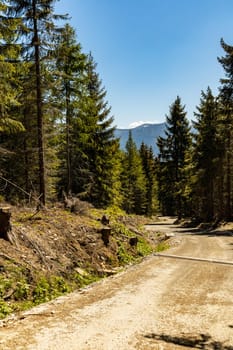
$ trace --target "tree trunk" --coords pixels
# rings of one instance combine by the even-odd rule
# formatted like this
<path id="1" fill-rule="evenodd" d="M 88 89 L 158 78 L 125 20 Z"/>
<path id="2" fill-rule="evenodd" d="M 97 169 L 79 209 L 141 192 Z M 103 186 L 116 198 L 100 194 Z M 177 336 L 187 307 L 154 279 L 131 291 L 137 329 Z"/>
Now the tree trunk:
<path id="1" fill-rule="evenodd" d="M 33 2 L 33 9 L 34 31 L 34 37 L 35 57 L 36 79 L 36 93 L 37 117 L 38 139 L 38 147 L 39 169 L 39 182 L 40 200 L 41 204 L 45 205 L 46 200 L 45 189 L 45 175 L 44 152 L 43 122 L 42 103 L 41 81 L 40 60 L 40 54 L 39 45 L 40 45 L 38 32 L 37 21 L 36 4 L 35 0 Z"/>
<path id="2" fill-rule="evenodd" d="M 225 219 L 228 221 L 230 221 L 232 217 L 232 204 L 231 199 L 232 201 L 231 194 L 231 151 L 231 133 L 229 130 L 228 135 L 227 143 L 226 156 L 226 187 L 225 196 L 226 200 L 225 207 Z"/>
<path id="3" fill-rule="evenodd" d="M 67 81 L 66 83 L 66 153 L 67 179 L 67 186 L 66 190 L 68 194 L 71 192 L 71 166 L 70 147 L 70 119 L 71 115 L 70 110 L 70 85 Z"/>

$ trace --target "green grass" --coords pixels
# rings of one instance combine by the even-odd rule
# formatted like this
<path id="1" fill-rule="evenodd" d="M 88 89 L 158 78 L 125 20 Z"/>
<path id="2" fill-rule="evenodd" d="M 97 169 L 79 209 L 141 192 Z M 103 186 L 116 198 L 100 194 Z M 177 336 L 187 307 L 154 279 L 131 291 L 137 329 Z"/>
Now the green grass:
<path id="1" fill-rule="evenodd" d="M 136 259 L 133 255 L 128 252 L 125 245 L 121 242 L 118 242 L 118 249 L 117 254 L 120 266 L 121 265 L 127 265 L 134 262 Z"/>
<path id="2" fill-rule="evenodd" d="M 161 252 L 170 248 L 169 244 L 166 242 L 163 242 L 159 243 L 156 247 L 156 252 Z"/>
<path id="3" fill-rule="evenodd" d="M 6 302 L 0 298 L 0 319 L 3 319 L 4 318 L 13 312 L 13 308 L 9 305 L 10 304 Z"/>
<path id="4" fill-rule="evenodd" d="M 72 278 L 78 288 L 82 288 L 88 285 L 101 279 L 102 278 L 94 274 L 90 274 L 88 273 L 84 275 L 80 275 L 79 273 L 75 273 Z"/>
<path id="5" fill-rule="evenodd" d="M 63 278 L 59 276 L 49 276 L 47 279 L 45 276 L 41 276 L 38 281 L 33 291 L 32 292 L 32 298 L 33 304 L 37 305 L 41 303 L 46 302 L 62 295 L 71 292 L 72 289 L 70 284 Z"/>
<path id="6" fill-rule="evenodd" d="M 137 249 L 138 255 L 144 257 L 142 256 L 146 256 L 152 253 L 153 251 L 153 249 L 149 243 L 144 239 L 140 237 L 137 245 Z"/>

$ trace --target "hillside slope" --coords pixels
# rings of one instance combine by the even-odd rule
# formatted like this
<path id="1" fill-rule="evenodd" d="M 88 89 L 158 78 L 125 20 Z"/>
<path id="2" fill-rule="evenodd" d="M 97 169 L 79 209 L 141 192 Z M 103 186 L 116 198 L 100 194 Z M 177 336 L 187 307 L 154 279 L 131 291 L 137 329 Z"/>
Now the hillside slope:
<path id="1" fill-rule="evenodd" d="M 103 211 L 82 208 L 78 214 L 72 213 L 58 206 L 41 211 L 36 214 L 31 208 L 11 208 L 12 214 L 11 222 L 12 226 L 12 243 L 0 238 L 0 319 L 12 312 L 29 308 L 34 305 L 47 301 L 62 294 L 73 290 L 107 275 L 115 273 L 123 266 L 139 259 L 153 251 L 160 238 L 150 234 L 143 229 L 144 218 L 136 217 L 127 217 L 113 213 L 108 215 L 110 220 L 107 226 L 101 223 Z"/>

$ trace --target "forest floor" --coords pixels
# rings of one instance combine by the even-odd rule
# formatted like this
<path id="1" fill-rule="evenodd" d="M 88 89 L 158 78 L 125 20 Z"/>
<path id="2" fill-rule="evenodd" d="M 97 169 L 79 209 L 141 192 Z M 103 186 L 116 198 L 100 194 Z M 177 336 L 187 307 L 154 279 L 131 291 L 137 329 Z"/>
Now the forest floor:
<path id="1" fill-rule="evenodd" d="M 0 350 L 53 350 L 57 349 L 68 350 L 128 350 L 132 349 L 145 350 L 151 349 L 164 350 L 198 349 L 233 350 L 233 301 L 232 297 L 233 283 L 233 245 L 232 226 L 228 225 L 212 232 L 208 231 L 203 232 L 193 229 L 185 229 L 173 224 L 171 220 L 164 221 L 146 227 L 157 236 L 157 232 L 171 236 L 170 241 L 171 248 L 160 254 L 155 253 L 144 259 L 141 263 L 131 266 L 117 274 L 94 283 L 85 288 L 36 307 L 23 313 L 15 319 L 9 319 L 3 323 L 0 329 Z"/>

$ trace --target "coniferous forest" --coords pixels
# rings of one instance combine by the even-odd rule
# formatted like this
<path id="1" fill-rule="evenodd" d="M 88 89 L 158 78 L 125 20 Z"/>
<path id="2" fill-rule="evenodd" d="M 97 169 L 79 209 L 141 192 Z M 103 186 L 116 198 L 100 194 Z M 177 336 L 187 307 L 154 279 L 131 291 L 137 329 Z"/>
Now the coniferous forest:
<path id="1" fill-rule="evenodd" d="M 91 53 L 84 53 L 76 32 L 70 25 L 67 17 L 54 13 L 54 0 L 7 1 L 3 0 L 0 4 L 0 112 L 0 169 L 1 199 L 13 203 L 21 203 L 36 202 L 42 206 L 58 201 L 62 198 L 63 193 L 70 194 L 90 203 L 99 209 L 111 206 L 121 208 L 128 213 L 151 216 L 158 213 L 183 217 L 191 217 L 198 221 L 207 222 L 232 219 L 233 189 L 233 47 L 221 40 L 220 44 L 224 53 L 218 60 L 225 73 L 219 83 L 219 95 L 214 97 L 210 86 L 200 92 L 200 101 L 193 116 L 187 116 L 181 97 L 177 96 L 172 104 L 166 117 L 166 136 L 158 138 L 159 155 L 155 156 L 151 148 L 144 144 L 138 150 L 130 133 L 125 151 L 120 149 L 119 140 L 114 136 L 115 126 L 110 107 L 106 99 L 106 91 L 97 72 L 97 64 Z"/>

